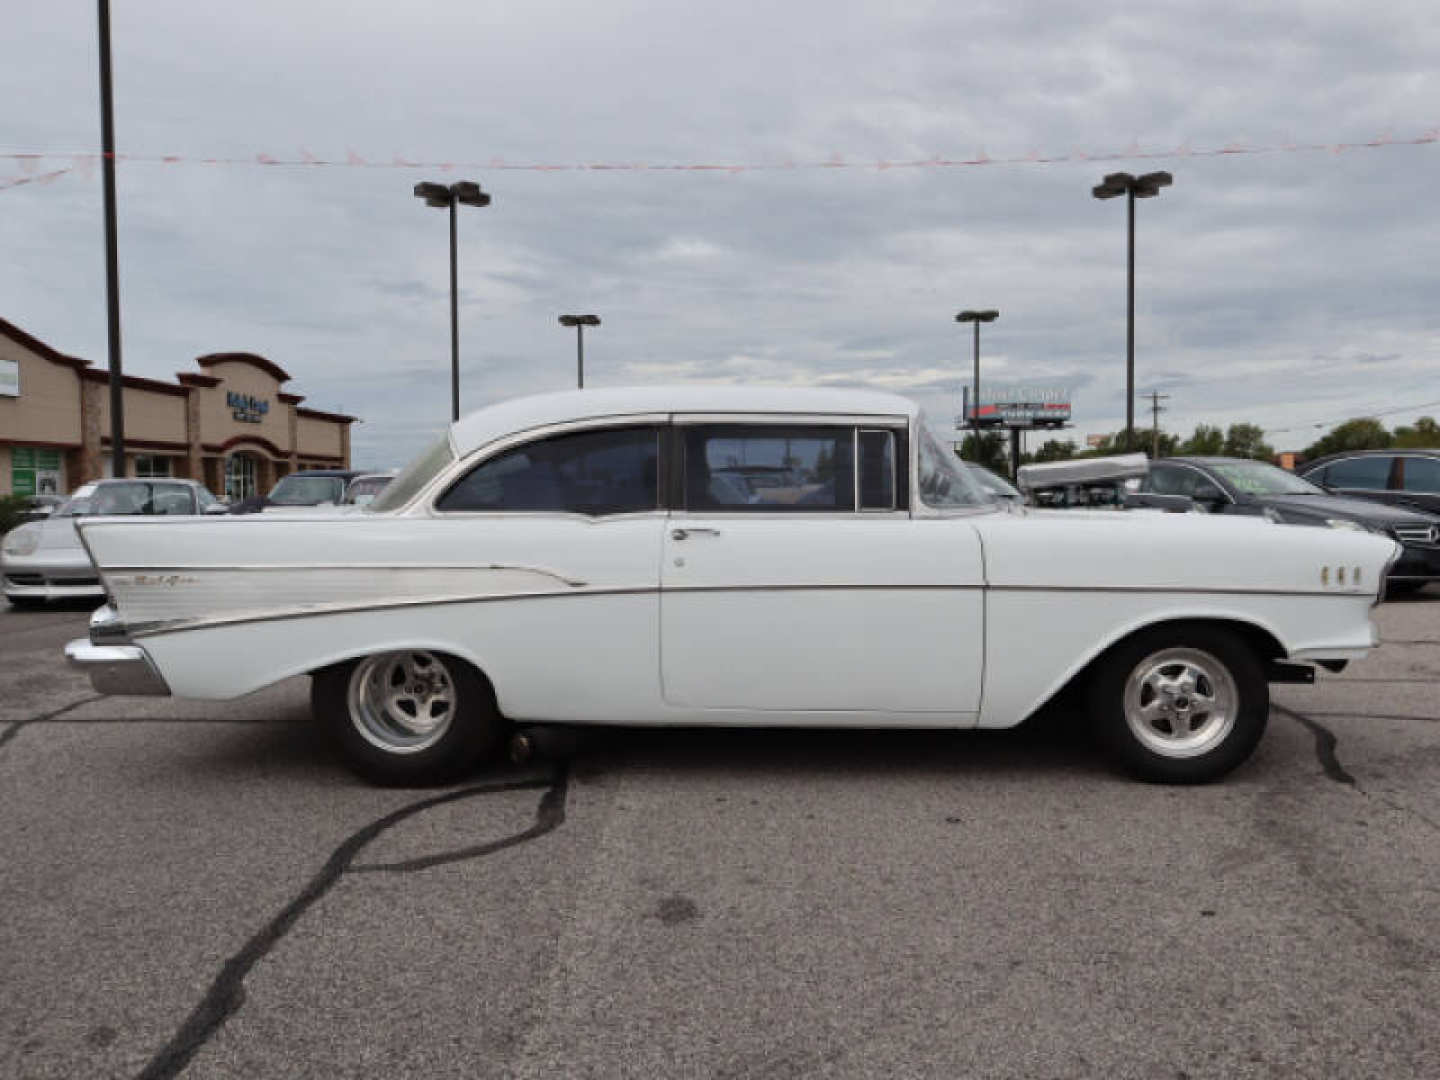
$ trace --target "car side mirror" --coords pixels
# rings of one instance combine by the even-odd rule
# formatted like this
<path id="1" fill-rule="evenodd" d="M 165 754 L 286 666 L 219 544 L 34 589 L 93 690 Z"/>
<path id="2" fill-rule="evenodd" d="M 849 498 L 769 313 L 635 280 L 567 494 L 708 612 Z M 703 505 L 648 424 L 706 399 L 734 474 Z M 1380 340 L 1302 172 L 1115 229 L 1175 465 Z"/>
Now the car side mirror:
<path id="1" fill-rule="evenodd" d="M 1191 497 L 1196 502 L 1213 511 L 1225 505 L 1227 498 L 1222 490 L 1212 483 L 1204 482 L 1197 485 Z"/>

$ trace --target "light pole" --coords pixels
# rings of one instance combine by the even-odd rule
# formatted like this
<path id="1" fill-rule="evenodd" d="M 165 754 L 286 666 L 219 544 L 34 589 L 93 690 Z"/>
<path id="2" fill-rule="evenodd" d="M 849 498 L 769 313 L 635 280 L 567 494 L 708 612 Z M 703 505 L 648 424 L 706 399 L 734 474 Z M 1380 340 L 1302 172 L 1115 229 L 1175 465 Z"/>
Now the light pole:
<path id="1" fill-rule="evenodd" d="M 971 423 L 975 449 L 978 459 L 979 451 L 979 346 L 980 323 L 985 322 L 992 322 L 998 318 L 999 310 L 966 310 L 957 313 L 954 320 L 960 323 L 973 323 L 973 376 L 971 408 Z"/>
<path id="2" fill-rule="evenodd" d="M 577 388 L 583 388 L 584 384 L 583 353 L 583 329 L 587 326 L 601 326 L 601 320 L 597 315 L 591 314 L 583 315 L 563 315 L 559 317 L 559 324 L 568 327 L 574 327 L 577 332 Z"/>
<path id="3" fill-rule="evenodd" d="M 112 475 L 118 479 L 126 476 L 124 433 L 122 362 L 118 270 L 118 248 L 116 210 L 115 157 L 111 63 L 109 0 L 98 0 L 99 75 L 100 79 L 103 182 L 109 376 L 109 396 L 111 423 Z"/>
<path id="4" fill-rule="evenodd" d="M 414 195 L 424 200 L 427 206 L 449 209 L 452 366 L 451 378 L 452 400 L 452 421 L 459 419 L 458 301 L 456 211 L 457 204 L 483 207 L 490 204 L 491 196 L 481 190 L 477 182 L 459 181 L 449 185 L 432 182 L 422 182 L 414 186 Z"/>
<path id="5" fill-rule="evenodd" d="M 1133 449 L 1134 433 L 1134 292 L 1135 258 L 1134 236 L 1135 228 L 1135 199 L 1153 197 L 1159 194 L 1159 188 L 1172 185 L 1173 177 L 1169 172 L 1157 171 L 1136 177 L 1128 173 L 1107 174 L 1101 184 L 1092 188 L 1092 195 L 1099 199 L 1107 199 L 1122 195 L 1128 195 L 1127 312 L 1127 330 L 1126 451 Z"/>

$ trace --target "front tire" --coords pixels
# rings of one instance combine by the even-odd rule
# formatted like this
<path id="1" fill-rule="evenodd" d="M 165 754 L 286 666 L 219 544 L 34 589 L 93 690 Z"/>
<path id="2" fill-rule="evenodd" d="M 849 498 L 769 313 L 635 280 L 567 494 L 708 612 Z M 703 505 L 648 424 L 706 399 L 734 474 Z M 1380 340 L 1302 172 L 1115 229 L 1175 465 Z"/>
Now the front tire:
<path id="1" fill-rule="evenodd" d="M 455 657 L 419 649 L 376 654 L 316 672 L 312 684 L 312 711 L 338 745 L 348 765 L 365 780 L 388 786 L 428 786 L 448 783 L 458 779 L 501 746 L 505 726 L 488 683 L 474 668 Z"/>
<path id="2" fill-rule="evenodd" d="M 1249 758 L 1265 731 L 1269 708 L 1268 685 L 1260 659 L 1240 635 L 1218 627 L 1177 625 L 1145 631 L 1114 649 L 1102 662 L 1090 687 L 1090 713 L 1099 735 L 1119 764 L 1142 780 L 1166 783 L 1206 783 L 1220 779 Z"/>

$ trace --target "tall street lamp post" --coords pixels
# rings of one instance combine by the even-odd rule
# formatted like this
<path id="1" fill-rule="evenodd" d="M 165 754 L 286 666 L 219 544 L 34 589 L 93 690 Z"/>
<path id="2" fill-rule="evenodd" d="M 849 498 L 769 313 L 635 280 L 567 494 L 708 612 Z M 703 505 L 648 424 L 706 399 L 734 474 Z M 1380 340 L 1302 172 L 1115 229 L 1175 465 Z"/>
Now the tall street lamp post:
<path id="1" fill-rule="evenodd" d="M 1127 173 L 1117 173 L 1106 175 L 1101 183 L 1092 189 L 1093 196 L 1099 199 L 1107 199 L 1122 195 L 1127 195 L 1128 213 L 1127 280 L 1127 330 L 1126 451 L 1133 449 L 1135 384 L 1134 365 L 1135 199 L 1153 197 L 1159 194 L 1159 189 L 1171 185 L 1174 179 L 1169 172 L 1159 171 L 1137 176 Z"/>
<path id="2" fill-rule="evenodd" d="M 120 315 L 118 289 L 118 245 L 116 211 L 115 156 L 111 64 L 109 0 L 98 0 L 99 75 L 100 82 L 103 184 L 109 375 L 109 392 L 111 427 L 112 475 L 117 478 L 126 476 Z"/>
<path id="3" fill-rule="evenodd" d="M 960 323 L 973 323 L 973 376 L 971 405 L 971 426 L 975 441 L 975 453 L 979 455 L 979 346 L 980 324 L 991 322 L 998 318 L 998 310 L 967 310 L 957 313 L 955 320 Z"/>
<path id="4" fill-rule="evenodd" d="M 451 388 L 452 392 L 452 421 L 459 419 L 458 305 L 456 207 L 460 204 L 478 207 L 489 206 L 492 197 L 481 190 L 477 182 L 459 181 L 449 185 L 432 182 L 422 182 L 414 186 L 414 195 L 424 200 L 428 207 L 449 208 L 451 322 L 452 356 Z"/>
<path id="5" fill-rule="evenodd" d="M 590 314 L 583 315 L 563 315 L 559 317 L 559 324 L 566 327 L 574 327 L 577 332 L 577 388 L 583 388 L 584 384 L 583 351 L 583 327 L 590 326 L 594 327 L 602 324 L 598 315 Z"/>

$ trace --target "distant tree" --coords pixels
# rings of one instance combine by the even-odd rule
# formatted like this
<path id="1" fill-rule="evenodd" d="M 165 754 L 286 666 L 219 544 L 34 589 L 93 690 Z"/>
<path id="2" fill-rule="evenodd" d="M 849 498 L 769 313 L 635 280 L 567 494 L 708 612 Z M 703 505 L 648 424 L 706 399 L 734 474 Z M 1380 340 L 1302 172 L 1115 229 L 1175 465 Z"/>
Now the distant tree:
<path id="1" fill-rule="evenodd" d="M 1392 445 L 1393 437 L 1376 418 L 1363 418 L 1345 422 L 1304 450 L 1302 456 L 1307 460 L 1342 451 L 1369 449 L 1385 449 Z"/>
<path id="2" fill-rule="evenodd" d="M 1224 456 L 1247 458 L 1270 461 L 1275 457 L 1275 449 L 1263 441 L 1264 432 L 1259 426 L 1247 423 L 1235 423 L 1228 428 L 1223 445 Z"/>
<path id="3" fill-rule="evenodd" d="M 977 437 L 974 433 L 966 434 L 963 439 L 960 450 L 960 456 L 966 461 L 981 465 L 1008 476 L 1006 436 L 1004 432 L 982 432 Z"/>
<path id="4" fill-rule="evenodd" d="M 1192 436 L 1180 445 L 1178 453 L 1189 456 L 1220 456 L 1224 451 L 1225 437 L 1221 429 L 1215 426 L 1201 424 L 1196 427 Z"/>
<path id="5" fill-rule="evenodd" d="M 1073 459 L 1077 453 L 1077 447 L 1073 442 L 1051 439 L 1045 441 L 1033 454 L 1025 455 L 1030 460 L 1039 463 Z"/>
<path id="6" fill-rule="evenodd" d="M 1399 426 L 1394 430 L 1393 446 L 1399 448 L 1440 448 L 1440 426 L 1433 417 L 1422 417 L 1412 426 Z"/>
<path id="7" fill-rule="evenodd" d="M 1153 429 L 1135 429 L 1132 441 L 1127 445 L 1126 433 L 1122 431 L 1102 438 L 1096 446 L 1089 448 L 1078 456 L 1085 457 L 1107 456 L 1135 452 L 1143 452 L 1148 456 L 1152 454 L 1155 444 Z M 1158 443 L 1159 457 L 1173 456 L 1177 451 L 1179 443 L 1178 437 L 1161 431 L 1159 435 Z"/>

